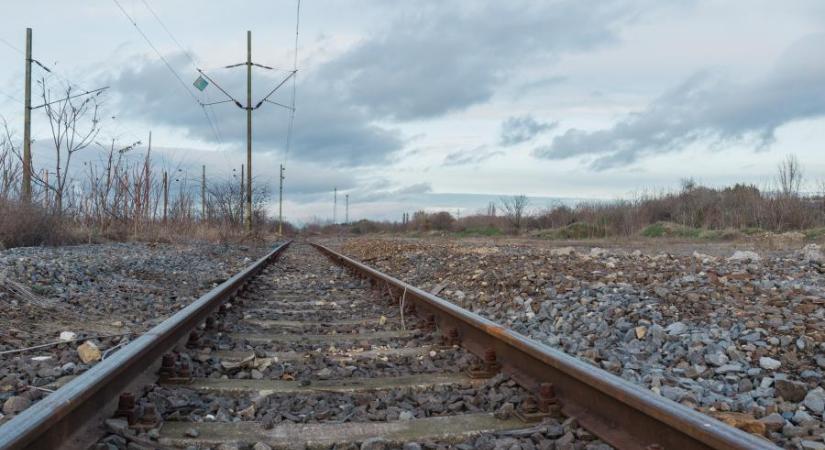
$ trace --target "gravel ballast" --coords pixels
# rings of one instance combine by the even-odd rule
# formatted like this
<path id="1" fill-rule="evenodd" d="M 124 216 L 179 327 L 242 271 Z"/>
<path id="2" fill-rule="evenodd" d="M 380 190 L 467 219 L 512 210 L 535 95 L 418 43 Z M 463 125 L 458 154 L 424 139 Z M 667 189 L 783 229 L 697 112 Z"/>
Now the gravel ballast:
<path id="1" fill-rule="evenodd" d="M 332 244 L 346 254 L 425 290 L 438 291 L 440 296 L 550 346 L 563 351 L 672 400 L 694 408 L 788 448 L 805 448 L 825 442 L 825 384 L 822 379 L 825 362 L 825 283 L 820 249 L 810 244 L 796 251 L 775 252 L 731 251 L 727 255 L 671 254 L 661 251 L 589 247 L 540 247 L 522 243 L 493 245 L 442 240 L 437 242 L 383 239 L 361 239 Z"/>
<path id="2" fill-rule="evenodd" d="M 162 244 L 119 243 L 60 247 L 14 248 L 0 252 L 0 392 L 0 424 L 23 410 L 57 387 L 69 377 L 79 374 L 226 279 L 265 253 L 266 248 L 254 246 L 197 244 L 182 245 Z M 16 350 L 62 341 L 66 342 L 20 352 Z"/>

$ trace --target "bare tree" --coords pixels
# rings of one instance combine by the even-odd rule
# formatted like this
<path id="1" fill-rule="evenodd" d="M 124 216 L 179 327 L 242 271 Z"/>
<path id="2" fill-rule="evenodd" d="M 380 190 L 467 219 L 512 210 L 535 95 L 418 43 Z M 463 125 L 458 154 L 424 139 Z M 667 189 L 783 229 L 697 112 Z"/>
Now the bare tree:
<path id="1" fill-rule="evenodd" d="M 66 87 L 64 97 L 54 100 L 51 94 L 51 90 L 46 86 L 45 80 L 41 79 L 39 83 L 41 87 L 41 98 L 44 104 L 43 108 L 48 119 L 55 151 L 55 177 L 51 180 L 32 174 L 33 178 L 46 189 L 53 192 L 55 197 L 55 211 L 58 215 L 62 214 L 65 188 L 70 177 L 70 164 L 74 154 L 86 148 L 93 143 L 100 130 L 99 105 L 97 98 L 102 92 L 92 95 L 75 94 L 71 86 Z"/>
<path id="2" fill-rule="evenodd" d="M 18 190 L 20 176 L 22 172 L 22 164 L 15 156 L 16 150 L 11 132 L 5 119 L 0 118 L 3 123 L 3 134 L 0 138 L 0 200 L 8 200 L 14 197 Z"/>
<path id="3" fill-rule="evenodd" d="M 510 223 L 518 233 L 522 225 L 522 220 L 525 216 L 526 210 L 529 204 L 529 198 L 525 195 L 518 195 L 510 197 L 502 197 L 500 200 L 504 213 Z"/>
<path id="4" fill-rule="evenodd" d="M 801 187 L 803 177 L 803 173 L 799 162 L 795 155 L 789 154 L 778 166 L 778 173 L 777 180 L 780 189 L 780 193 L 785 197 L 797 197 Z"/>

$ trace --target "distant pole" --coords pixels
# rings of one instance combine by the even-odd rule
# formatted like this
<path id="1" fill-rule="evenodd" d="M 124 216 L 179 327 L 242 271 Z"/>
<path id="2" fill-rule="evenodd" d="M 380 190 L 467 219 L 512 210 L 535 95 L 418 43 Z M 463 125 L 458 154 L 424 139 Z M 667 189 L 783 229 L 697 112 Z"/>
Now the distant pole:
<path id="1" fill-rule="evenodd" d="M 244 179 L 244 169 L 245 167 L 242 163 L 241 167 L 240 180 L 240 214 L 239 219 L 242 223 L 244 216 L 244 188 L 245 184 Z"/>
<path id="2" fill-rule="evenodd" d="M 163 182 L 162 180 L 163 188 L 163 223 L 165 224 L 167 223 L 168 201 L 168 175 L 165 170 L 163 173 Z"/>
<path id="3" fill-rule="evenodd" d="M 202 210 L 202 220 L 205 221 L 207 220 L 206 184 L 206 166 L 202 164 L 202 184 L 201 188 Z"/>
<path id="4" fill-rule="evenodd" d="M 346 199 L 345 216 L 345 224 L 349 225 L 349 194 L 346 194 L 345 199 Z"/>
<path id="5" fill-rule="evenodd" d="M 23 152 L 23 179 L 22 194 L 24 202 L 30 202 L 32 193 L 31 178 L 32 163 L 31 146 L 31 85 L 32 43 L 32 29 L 27 27 L 26 32 L 25 66 L 24 121 Z"/>
<path id="6" fill-rule="evenodd" d="M 279 236 L 282 235 L 283 216 L 282 215 L 283 210 L 282 206 L 283 202 L 283 191 L 284 171 L 285 169 L 281 163 L 280 167 L 279 178 L 279 217 L 278 232 Z"/>
<path id="7" fill-rule="evenodd" d="M 48 209 L 49 207 L 49 203 L 50 197 L 48 188 L 46 188 L 44 194 L 45 192 L 44 201 L 44 208 Z M 48 179 L 49 174 L 48 170 L 44 170 L 44 178 L 45 184 L 47 187 L 49 182 Z"/>
<path id="8" fill-rule="evenodd" d="M 148 147 L 146 157 L 144 164 L 144 203 L 145 207 L 144 218 L 148 218 L 149 212 L 151 187 L 150 180 L 150 158 L 152 142 L 152 133 L 150 130 L 148 140 Z M 154 220 L 156 212 L 156 208 L 153 208 L 152 215 L 152 219 Z"/>
<path id="9" fill-rule="evenodd" d="M 337 188 L 338 187 L 334 188 L 334 198 L 333 217 L 333 224 L 337 224 Z"/>
<path id="10" fill-rule="evenodd" d="M 251 31 L 247 30 L 247 108 L 247 175 L 246 198 L 246 227 L 247 231 L 251 231 L 252 227 L 252 110 L 252 70 L 251 47 Z"/>

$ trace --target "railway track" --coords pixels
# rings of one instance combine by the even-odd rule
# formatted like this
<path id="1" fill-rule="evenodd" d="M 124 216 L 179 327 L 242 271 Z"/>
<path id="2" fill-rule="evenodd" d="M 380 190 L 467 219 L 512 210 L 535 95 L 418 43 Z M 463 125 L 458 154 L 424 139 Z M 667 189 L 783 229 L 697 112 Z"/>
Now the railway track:
<path id="1" fill-rule="evenodd" d="M 770 442 L 745 433 L 627 383 L 614 376 L 523 337 L 441 299 L 318 245 L 283 244 L 248 268 L 1 427 L 0 448 L 233 448 L 450 448 L 584 448 L 673 449 L 706 448 L 733 449 L 775 448 Z"/>

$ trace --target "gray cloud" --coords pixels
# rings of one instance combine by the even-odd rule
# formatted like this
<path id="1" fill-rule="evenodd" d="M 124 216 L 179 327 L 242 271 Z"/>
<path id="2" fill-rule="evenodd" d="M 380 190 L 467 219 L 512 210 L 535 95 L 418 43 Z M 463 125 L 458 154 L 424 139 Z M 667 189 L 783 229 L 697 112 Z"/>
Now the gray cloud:
<path id="1" fill-rule="evenodd" d="M 328 63 L 319 72 L 321 78 L 329 81 L 348 104 L 357 105 L 374 116 L 402 120 L 434 117 L 489 100 L 517 65 L 527 59 L 533 64 L 543 64 L 564 53 L 590 49 L 615 41 L 617 28 L 645 10 L 645 2 L 617 0 L 597 2 L 583 2 L 575 0 L 560 0 L 553 2 L 498 2 L 476 1 L 458 3 L 432 2 L 416 2 L 414 9 L 391 21 L 389 26 Z"/>
<path id="2" fill-rule="evenodd" d="M 550 130 L 557 126 L 557 122 L 546 123 L 538 121 L 530 114 L 522 116 L 514 116 L 507 119 L 501 124 L 500 144 L 506 146 L 511 146 L 530 141 L 540 134 Z"/>
<path id="3" fill-rule="evenodd" d="M 452 152 L 446 155 L 442 164 L 445 166 L 455 166 L 477 164 L 487 160 L 495 156 L 503 155 L 504 152 L 492 149 L 485 145 L 482 145 L 469 150 L 463 150 Z"/>
<path id="4" fill-rule="evenodd" d="M 375 202 L 391 200 L 396 201 L 406 200 L 411 198 L 415 198 L 421 195 L 431 193 L 432 189 L 431 184 L 427 182 L 420 183 L 393 188 L 389 183 L 383 183 L 379 180 L 377 184 L 369 182 L 357 187 L 351 191 L 351 198 L 356 199 L 360 202 Z M 381 188 L 377 188 L 378 185 L 384 186 Z"/>
<path id="5" fill-rule="evenodd" d="M 330 85 L 316 81 L 311 75 L 299 82 L 297 111 L 290 153 L 292 158 L 310 161 L 321 161 L 342 166 L 371 165 L 388 162 L 403 146 L 404 142 L 399 131 L 376 125 L 363 111 L 342 102 L 340 97 L 329 91 Z M 134 57 L 116 73 L 108 75 L 107 83 L 112 87 L 116 109 L 125 111 L 128 116 L 180 128 L 190 137 L 215 142 L 215 133 L 197 103 L 185 93 L 175 78 L 159 60 Z M 289 112 L 272 104 L 265 104 L 253 114 L 254 146 L 255 151 L 284 150 Z M 244 112 L 231 103 L 212 106 L 223 141 L 237 145 L 245 142 L 246 118 Z M 238 73 L 225 71 L 211 74 L 222 87 L 242 101 L 245 90 L 245 78 Z M 253 101 L 257 101 L 285 75 L 282 71 L 274 77 L 265 72 L 256 72 Z M 183 77 L 192 72 L 183 54 L 173 54 L 166 57 Z M 289 103 L 288 87 L 272 98 L 281 103 Z M 222 99 L 222 95 L 212 85 L 206 89 L 213 94 L 213 100 Z"/>
<path id="6" fill-rule="evenodd" d="M 433 1 L 417 3 L 413 6 L 401 5 L 382 13 L 388 24 L 341 53 L 300 73 L 296 119 L 291 154 L 295 159 L 322 161 L 340 166 L 380 165 L 397 159 L 406 142 L 400 131 L 385 124 L 387 120 L 409 120 L 434 117 L 488 101 L 525 58 L 533 64 L 547 64 L 564 53 L 583 51 L 615 42 L 618 29 L 644 11 L 649 0 L 608 0 L 591 5 L 575 0 L 559 0 L 551 3 L 526 1 L 506 2 L 471 0 L 456 5 Z M 117 108 L 125 115 L 181 129 L 191 138 L 215 142 L 215 133 L 198 105 L 185 92 L 160 60 L 136 56 L 126 59 L 117 72 L 104 77 L 111 87 Z M 253 114 L 255 151 L 279 151 L 285 147 L 288 111 L 267 103 Z M 245 139 L 245 113 L 228 102 L 211 108 L 225 142 L 239 146 Z M 228 91 L 242 98 L 245 91 L 244 72 L 218 69 L 209 73 Z M 254 88 L 256 101 L 285 74 L 256 70 Z M 183 53 L 165 55 L 188 84 L 196 75 Z M 288 104 L 290 90 L 286 87 L 273 99 Z M 213 99 L 222 97 L 212 85 Z"/>
<path id="7" fill-rule="evenodd" d="M 535 149 L 534 156 L 549 159 L 562 159 L 580 156 L 592 157 L 591 167 L 600 170 L 629 164 L 647 156 L 678 151 L 695 142 L 706 141 L 715 146 L 738 142 L 752 143 L 758 151 L 773 143 L 777 128 L 792 121 L 825 115 L 825 61 L 821 57 L 821 43 L 824 35 L 814 35 L 800 40 L 784 53 L 771 72 L 756 81 L 745 83 L 723 78 L 706 72 L 696 74 L 655 100 L 644 110 L 628 115 L 609 128 L 592 131 L 569 129 L 546 146 Z"/>

